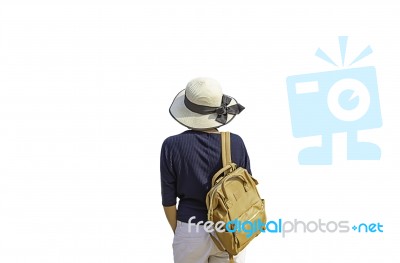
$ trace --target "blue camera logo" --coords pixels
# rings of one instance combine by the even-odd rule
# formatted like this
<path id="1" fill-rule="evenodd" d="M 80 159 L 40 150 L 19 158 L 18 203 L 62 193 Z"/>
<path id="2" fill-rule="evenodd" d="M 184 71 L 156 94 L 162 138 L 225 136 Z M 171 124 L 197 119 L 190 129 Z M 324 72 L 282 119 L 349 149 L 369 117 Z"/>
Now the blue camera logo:
<path id="1" fill-rule="evenodd" d="M 308 165 L 326 165 L 332 163 L 332 133 L 347 132 L 347 160 L 379 160 L 381 156 L 381 150 L 376 144 L 365 142 L 359 142 L 357 138 L 357 131 L 382 127 L 382 121 L 380 109 L 376 71 L 374 67 L 356 68 L 342 69 L 333 71 L 291 76 L 287 77 L 287 86 L 293 134 L 296 138 L 318 135 L 322 137 L 321 147 L 310 147 L 302 150 L 299 154 L 298 159 L 300 164 Z M 347 42 L 347 37 L 339 37 L 339 41 L 343 67 L 344 64 Z M 372 53 L 372 49 L 368 46 L 348 65 L 351 65 Z M 315 55 L 330 63 L 337 66 L 329 56 L 319 48 Z"/>

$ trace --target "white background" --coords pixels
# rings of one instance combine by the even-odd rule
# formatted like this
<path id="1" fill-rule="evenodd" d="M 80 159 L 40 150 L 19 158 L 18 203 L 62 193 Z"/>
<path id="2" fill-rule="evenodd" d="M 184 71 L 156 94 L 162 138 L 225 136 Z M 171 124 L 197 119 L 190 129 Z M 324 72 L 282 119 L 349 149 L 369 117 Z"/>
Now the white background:
<path id="1" fill-rule="evenodd" d="M 274 4 L 263 1 L 177 1 L 73 1 L 57 4 L 52 1 L 0 1 L 0 263 L 31 263 L 80 262 L 85 263 L 172 262 L 172 233 L 162 211 L 159 181 L 159 154 L 162 141 L 167 137 L 186 130 L 169 116 L 168 109 L 175 95 L 194 77 L 207 76 L 218 80 L 226 93 L 236 98 L 247 109 L 224 129 L 240 134 L 247 146 L 251 159 L 253 174 L 260 182 L 260 191 L 267 200 L 268 217 L 272 220 L 348 220 L 355 223 L 381 223 L 385 233 L 313 234 L 308 233 L 290 234 L 285 239 L 277 234 L 262 234 L 248 248 L 246 262 L 399 262 L 399 147 L 399 68 L 400 64 L 399 9 L 394 1 L 334 1 L 329 4 L 324 1 L 280 1 Z M 382 150 L 382 159 L 378 161 L 346 161 L 345 134 L 334 135 L 333 166 L 300 166 L 297 162 L 298 150 L 318 143 L 318 139 L 296 139 L 292 136 L 286 88 L 286 76 L 333 70 L 337 68 L 313 56 L 319 46 L 336 61 L 340 60 L 338 40 L 339 35 L 349 35 L 348 54 L 352 59 L 369 44 L 375 52 L 354 66 L 376 66 L 383 122 L 382 128 L 363 132 L 360 138 L 379 144 Z"/>

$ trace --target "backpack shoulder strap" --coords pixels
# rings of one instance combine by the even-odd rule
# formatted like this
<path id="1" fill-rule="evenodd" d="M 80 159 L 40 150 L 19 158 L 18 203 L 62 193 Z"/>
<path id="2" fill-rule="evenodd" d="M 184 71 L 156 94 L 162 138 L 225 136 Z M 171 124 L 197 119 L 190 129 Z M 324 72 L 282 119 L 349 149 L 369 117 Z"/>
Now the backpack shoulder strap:
<path id="1" fill-rule="evenodd" d="M 221 132 L 221 143 L 222 149 L 221 147 L 222 157 L 222 162 L 224 168 L 227 165 L 232 163 L 231 156 L 231 151 L 230 136 L 230 132 Z"/>

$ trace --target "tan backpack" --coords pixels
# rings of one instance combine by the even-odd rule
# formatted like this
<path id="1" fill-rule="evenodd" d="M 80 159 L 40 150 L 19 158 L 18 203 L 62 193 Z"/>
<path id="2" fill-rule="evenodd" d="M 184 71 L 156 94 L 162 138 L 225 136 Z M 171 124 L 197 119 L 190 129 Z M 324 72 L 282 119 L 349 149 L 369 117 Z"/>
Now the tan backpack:
<path id="1" fill-rule="evenodd" d="M 217 237 L 210 235 L 216 245 L 220 250 L 228 252 L 230 258 L 230 262 L 233 262 L 233 255 L 237 255 L 241 251 L 261 232 L 265 230 L 266 218 L 264 199 L 261 199 L 256 186 L 258 183 L 256 179 L 251 176 L 245 168 L 239 167 L 231 161 L 230 140 L 230 132 L 221 132 L 222 152 L 222 157 L 223 167 L 213 176 L 211 188 L 206 197 L 206 203 L 208 211 L 208 220 L 214 222 L 214 229 L 217 227 L 216 222 L 223 221 L 231 231 L 224 230 L 224 232 L 214 231 Z"/>

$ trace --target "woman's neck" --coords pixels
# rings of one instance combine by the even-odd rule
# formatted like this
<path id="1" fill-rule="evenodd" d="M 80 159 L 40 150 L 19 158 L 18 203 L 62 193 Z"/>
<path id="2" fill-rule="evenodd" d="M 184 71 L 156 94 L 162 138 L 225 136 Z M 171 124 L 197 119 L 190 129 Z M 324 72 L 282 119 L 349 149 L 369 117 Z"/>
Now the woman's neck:
<path id="1" fill-rule="evenodd" d="M 210 129 L 199 130 L 199 131 L 209 133 L 219 133 L 218 129 L 214 128 L 210 128 Z"/>

